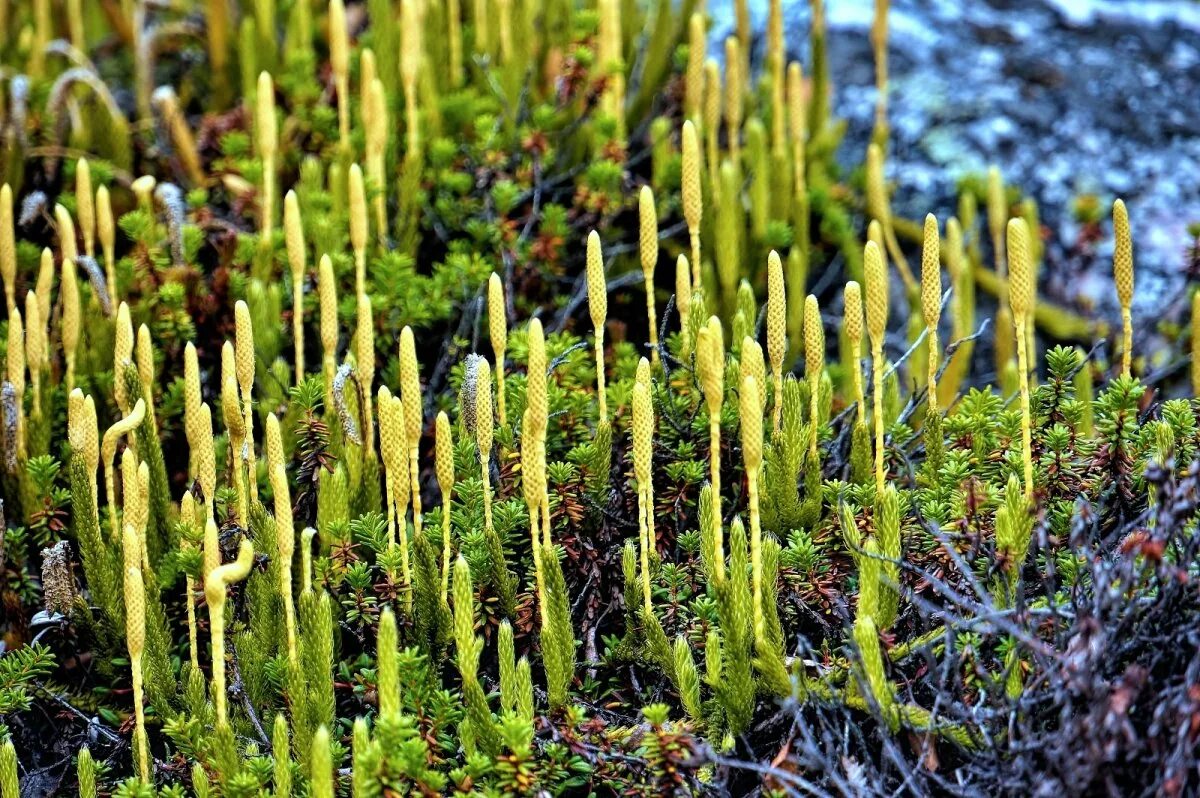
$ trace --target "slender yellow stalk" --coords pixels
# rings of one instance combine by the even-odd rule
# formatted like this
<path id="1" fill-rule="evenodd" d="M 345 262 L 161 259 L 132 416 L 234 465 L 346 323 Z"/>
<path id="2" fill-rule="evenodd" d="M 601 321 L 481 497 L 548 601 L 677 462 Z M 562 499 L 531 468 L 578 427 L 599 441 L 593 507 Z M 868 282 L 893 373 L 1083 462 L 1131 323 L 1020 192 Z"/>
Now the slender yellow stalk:
<path id="1" fill-rule="evenodd" d="M 766 315 L 767 347 L 773 377 L 774 399 L 773 422 L 773 431 L 775 435 L 779 434 L 782 416 L 783 366 L 787 351 L 786 318 L 787 314 L 786 295 L 782 262 L 777 252 L 773 250 L 768 254 L 768 297 Z M 765 390 L 765 384 L 759 388 Z"/>
<path id="2" fill-rule="evenodd" d="M 325 392 L 325 407 L 328 412 L 333 406 L 333 381 L 336 369 L 336 353 L 338 336 L 337 321 L 337 298 L 331 260 L 328 255 L 322 255 L 319 263 L 318 278 L 318 289 L 320 309 L 320 330 L 323 353 L 323 372 Z"/>
<path id="3" fill-rule="evenodd" d="M 274 507 L 279 561 L 280 565 L 280 591 L 283 599 L 289 664 L 295 667 L 298 663 L 294 602 L 292 590 L 292 568 L 295 538 L 290 495 L 285 469 L 283 463 L 278 463 L 271 470 L 271 482 L 274 495 Z"/>
<path id="4" fill-rule="evenodd" d="M 366 293 L 359 293 L 357 304 L 357 332 L 355 336 L 357 373 L 362 395 L 363 443 L 364 458 L 375 459 L 375 422 L 372 391 L 375 371 L 375 331 L 371 300 Z"/>
<path id="5" fill-rule="evenodd" d="M 365 294 L 366 258 L 366 250 L 368 238 L 368 219 L 364 180 L 360 166 L 356 163 L 350 166 L 348 182 L 349 210 L 349 226 L 350 240 L 354 255 L 356 280 L 355 285 L 356 296 Z"/>
<path id="6" fill-rule="evenodd" d="M 700 174 L 700 156 L 696 130 L 692 122 L 688 121 L 683 124 L 682 137 L 682 201 L 686 223 L 688 227 L 691 247 L 692 286 L 695 291 L 701 291 L 700 238 L 703 203 Z"/>
<path id="7" fill-rule="evenodd" d="M 170 86 L 159 86 L 152 95 L 152 102 L 159 114 L 170 138 L 173 149 L 187 177 L 193 184 L 202 185 L 206 180 L 194 136 L 185 116 L 179 106 L 178 96 Z M 266 165 L 264 161 L 264 177 L 267 173 Z M 264 193 L 264 208 L 267 199 Z M 260 80 L 260 94 L 262 89 Z"/>
<path id="8" fill-rule="evenodd" d="M 420 386 L 419 363 L 416 354 L 414 334 L 409 326 L 405 326 L 401 332 L 399 350 L 400 379 L 404 410 L 403 418 L 405 435 L 409 456 L 410 495 L 413 511 L 414 536 L 422 533 L 422 509 L 420 495 L 418 455 L 420 440 L 424 425 L 423 416 L 424 409 Z"/>
<path id="9" fill-rule="evenodd" d="M 360 49 L 359 59 L 360 103 L 360 113 L 365 133 L 368 138 L 371 134 L 370 129 L 372 121 L 372 109 L 369 100 L 370 83 L 377 78 L 378 72 L 376 57 L 373 50 L 367 46 Z"/>
<path id="10" fill-rule="evenodd" d="M 751 554 L 753 597 L 753 622 L 756 639 L 764 634 L 763 598 L 762 541 L 759 507 L 759 478 L 763 453 L 763 429 L 762 406 L 757 379 L 752 376 L 747 376 L 743 379 L 740 391 L 741 438 L 747 482 L 748 505 L 751 531 Z"/>
<path id="11" fill-rule="evenodd" d="M 193 671 L 199 673 L 199 666 L 198 629 L 196 617 L 196 605 L 193 579 L 185 574 L 185 586 L 186 614 L 188 625 L 189 655 L 189 662 Z M 180 500 L 179 514 L 180 524 L 194 529 L 198 528 L 199 518 L 194 498 L 190 490 L 185 489 Z M 189 552 L 196 549 L 192 544 L 181 541 L 181 549 Z"/>
<path id="12" fill-rule="evenodd" d="M 311 592 L 313 580 L 312 555 L 312 542 L 318 533 L 313 527 L 306 527 L 301 534 L 301 590 L 302 594 Z"/>
<path id="13" fill-rule="evenodd" d="M 65 382 L 68 394 L 75 388 L 75 369 L 81 326 L 81 307 L 79 290 L 77 283 L 75 262 L 64 257 L 61 263 L 60 289 L 62 298 L 61 315 L 61 340 L 64 354 L 65 368 Z"/>
<path id="14" fill-rule="evenodd" d="M 850 361 L 853 365 L 854 398 L 857 409 L 857 420 L 861 423 L 865 423 L 865 402 L 861 361 L 861 349 L 863 326 L 863 306 L 860 285 L 855 281 L 848 281 L 844 289 L 844 327 L 847 342 L 850 348 Z"/>
<path id="15" fill-rule="evenodd" d="M 875 137 L 885 136 L 888 129 L 887 113 L 888 103 L 888 49 L 888 16 L 889 0 L 875 0 L 875 11 L 870 32 L 870 38 L 874 55 L 876 71 Z"/>
<path id="16" fill-rule="evenodd" d="M 1002 278 L 1007 277 L 1007 261 L 1005 255 L 1005 226 L 1009 212 L 1004 183 L 999 169 L 993 165 L 988 171 L 986 189 L 987 222 L 993 245 L 995 273 Z"/>
<path id="17" fill-rule="evenodd" d="M 340 146 L 344 152 L 350 151 L 350 98 L 349 94 L 350 62 L 349 52 L 350 48 L 345 9 L 343 0 L 330 0 L 328 16 L 330 64 L 334 79 L 337 96 L 340 142 Z"/>
<path id="18" fill-rule="evenodd" d="M 10 317 L 16 306 L 15 298 L 16 280 L 16 252 L 12 188 L 6 183 L 0 186 L 0 275 L 3 279 L 8 314 Z"/>
<path id="19" fill-rule="evenodd" d="M 257 472 L 254 439 L 253 410 L 253 387 L 255 376 L 255 364 L 254 335 L 249 308 L 244 301 L 239 300 L 235 305 L 236 339 L 235 361 L 237 382 L 240 390 L 241 406 L 243 420 L 244 454 L 248 475 L 248 495 L 251 500 L 257 500 Z"/>
<path id="20" fill-rule="evenodd" d="M 1134 292 L 1134 277 L 1133 248 L 1127 211 L 1123 200 L 1117 199 L 1113 206 L 1114 251 L 1113 258 L 1114 279 L 1122 316 L 1123 337 L 1122 342 L 1122 375 L 1128 377 L 1131 371 L 1132 331 L 1131 305 Z"/>
<path id="21" fill-rule="evenodd" d="M 419 7 L 417 2 L 406 1 L 402 3 L 400 13 L 402 34 L 400 67 L 405 103 L 406 147 L 410 158 L 418 152 L 420 142 L 419 121 L 417 107 L 417 84 L 422 57 L 423 39 Z"/>
<path id="22" fill-rule="evenodd" d="M 13 387 L 16 400 L 16 463 L 22 468 L 27 457 L 25 434 L 24 400 L 26 383 L 26 353 L 24 323 L 20 313 L 15 307 L 10 311 L 6 355 L 6 368 L 7 380 Z"/>
<path id="23" fill-rule="evenodd" d="M 718 182 L 717 178 L 719 167 L 719 135 L 721 122 L 723 93 L 719 66 L 715 60 L 710 58 L 704 62 L 704 116 L 701 130 L 704 138 L 706 168 L 712 194 L 714 207 L 719 206 Z"/>
<path id="24" fill-rule="evenodd" d="M 85 254 L 89 257 L 94 257 L 95 251 L 96 217 L 94 196 L 89 163 L 86 158 L 79 158 L 76 167 L 76 181 L 75 186 L 76 210 L 83 241 Z"/>
<path id="25" fill-rule="evenodd" d="M 250 498 L 245 476 L 245 461 L 246 441 L 244 419 L 241 410 L 236 379 L 228 368 L 223 368 L 221 399 L 223 419 L 228 433 L 229 452 L 227 461 L 232 472 L 234 485 L 238 498 L 238 518 L 243 523 L 248 523 Z M 227 341 L 223 353 L 232 349 Z"/>
<path id="26" fill-rule="evenodd" d="M 26 293 L 25 312 L 25 356 L 30 378 L 30 386 L 32 391 L 31 414 L 33 419 L 38 420 L 42 418 L 41 397 L 41 379 L 47 363 L 47 355 L 46 336 L 36 291 L 31 291 Z"/>
<path id="27" fill-rule="evenodd" d="M 527 337 L 528 358 L 527 367 L 526 400 L 531 419 L 530 426 L 538 441 L 537 463 L 539 470 L 537 474 L 537 502 L 541 511 L 544 543 L 548 545 L 551 540 L 550 531 L 549 500 L 546 485 L 545 462 L 545 449 L 549 412 L 547 378 L 547 361 L 543 329 L 539 318 L 530 320 Z"/>
<path id="28" fill-rule="evenodd" d="M 801 64 L 793 61 L 788 66 L 786 81 L 789 135 L 791 141 L 794 191 L 801 192 L 805 183 L 806 166 L 805 159 L 805 146 L 807 135 L 807 117 L 805 97 L 805 89 Z"/>
<path id="29" fill-rule="evenodd" d="M 888 293 L 887 274 L 881 251 L 874 241 L 868 241 L 864 251 L 864 272 L 866 287 L 866 313 L 867 329 L 872 351 L 874 420 L 875 432 L 875 464 L 877 493 L 882 493 L 885 484 L 884 447 L 884 433 L 882 403 L 884 375 L 883 348 L 888 315 Z"/>
<path id="30" fill-rule="evenodd" d="M 145 729 L 143 689 L 143 657 L 146 639 L 145 618 L 145 592 L 136 533 L 130 525 L 126 525 L 123 536 L 124 562 L 124 592 L 126 645 L 130 660 L 135 718 L 135 730 L 138 772 L 142 782 L 149 784 L 148 740 Z"/>
<path id="31" fill-rule="evenodd" d="M 405 431 L 406 403 L 402 396 L 392 396 L 389 402 L 389 408 L 384 417 L 388 419 L 392 430 L 388 439 L 396 441 L 391 446 L 395 448 L 393 474 L 389 486 L 389 494 L 394 505 L 400 549 L 401 584 L 406 609 L 412 609 L 410 546 L 406 519 L 411 496 L 411 490 Z"/>
<path id="32" fill-rule="evenodd" d="M 106 494 L 110 512 L 111 534 L 110 540 L 114 545 L 122 539 L 118 521 L 118 514 L 113 508 L 117 508 L 115 485 L 115 471 L 117 466 L 114 461 L 116 449 L 120 437 L 133 433 L 146 417 L 145 402 L 140 397 L 131 412 L 112 425 L 104 434 L 101 445 L 101 454 L 105 468 Z"/>
<path id="33" fill-rule="evenodd" d="M 128 305 L 123 301 L 118 308 L 114 336 L 114 358 L 113 365 L 115 402 L 123 414 L 129 414 L 129 401 L 125 379 L 125 369 L 132 361 L 134 342 L 134 337 Z"/>
<path id="34" fill-rule="evenodd" d="M 275 465 L 285 465 L 282 434 L 278 419 L 275 413 L 269 412 L 266 418 L 264 429 L 264 454 L 266 462 L 268 481 L 272 481 Z"/>
<path id="35" fill-rule="evenodd" d="M 740 140 L 744 98 L 743 98 L 745 79 L 742 73 L 742 59 L 738 38 L 731 36 L 725 39 L 726 94 L 725 119 L 728 151 L 730 160 L 736 165 L 740 165 Z"/>
<path id="36" fill-rule="evenodd" d="M 284 199 L 284 223 L 287 254 L 292 276 L 293 341 L 295 353 L 295 381 L 297 385 L 303 381 L 305 369 L 304 346 L 304 310 L 303 306 L 304 284 L 307 266 L 307 254 L 300 210 L 297 195 L 290 189 Z"/>
<path id="37" fill-rule="evenodd" d="M 460 0 L 447 0 L 446 8 L 450 81 L 452 87 L 457 88 L 461 85 L 463 77 L 462 34 L 461 5 Z"/>
<path id="38" fill-rule="evenodd" d="M 275 158 L 277 150 L 278 141 L 274 87 L 271 75 L 264 71 L 259 74 L 256 95 L 255 132 L 258 153 L 262 161 L 263 179 L 261 209 L 260 234 L 263 239 L 269 242 L 273 231 L 275 194 L 276 190 Z"/>
<path id="39" fill-rule="evenodd" d="M 600 423 L 604 423 L 608 420 L 604 365 L 604 332 L 607 316 L 607 287 L 604 274 L 604 266 L 599 235 L 594 230 L 589 233 L 587 244 L 586 273 L 590 314 L 594 327 L 594 339 L 597 385 L 598 411 Z"/>
<path id="40" fill-rule="evenodd" d="M 696 124 L 700 122 L 704 91 L 704 79 L 705 45 L 707 38 L 703 14 L 696 12 L 689 17 L 688 34 L 688 59 L 685 72 L 685 117 Z"/>
<path id="41" fill-rule="evenodd" d="M 687 256 L 681 253 L 677 256 L 675 275 L 675 300 L 680 318 L 680 327 L 681 343 L 680 350 L 681 358 L 686 361 L 692 352 L 692 343 L 690 339 L 690 315 L 692 292 L 691 273 Z"/>
<path id="42" fill-rule="evenodd" d="M 35 285 L 42 320 L 49 322 L 51 311 L 51 299 L 53 292 L 55 271 L 56 271 L 53 253 L 48 247 L 44 247 L 41 252 L 37 277 Z M 69 222 L 70 217 L 64 209 L 62 216 L 68 220 L 70 238 L 69 253 L 72 261 L 76 256 L 73 224 Z"/>
<path id="43" fill-rule="evenodd" d="M 475 433 L 481 472 L 481 479 L 483 486 L 483 501 L 485 528 L 490 536 L 493 528 L 492 507 L 492 491 L 489 466 L 494 435 L 493 420 L 493 402 L 491 372 L 489 363 L 485 359 L 478 361 L 475 392 Z"/>
<path id="44" fill-rule="evenodd" d="M 387 238 L 386 183 L 386 156 L 388 116 L 386 95 L 382 81 L 377 78 L 370 82 L 367 98 L 367 106 L 370 110 L 370 120 L 367 125 L 366 158 L 367 176 L 375 193 L 372 201 L 378 240 L 381 247 L 386 247 Z"/>
<path id="45" fill-rule="evenodd" d="M 866 167 L 868 214 L 880 223 L 888 254 L 891 259 L 896 265 L 909 297 L 918 297 L 919 288 L 894 232 L 890 203 L 888 199 L 885 185 L 883 155 L 881 148 L 875 143 L 868 145 Z"/>
<path id="46" fill-rule="evenodd" d="M 937 374 L 940 363 L 938 332 L 941 310 L 940 234 L 936 217 L 929 213 L 924 220 L 922 259 L 921 294 L 922 310 L 927 332 L 928 369 L 927 396 L 930 412 L 938 413 Z"/>
<path id="47" fill-rule="evenodd" d="M 488 310 L 489 334 L 495 358 L 495 372 L 497 395 L 497 410 L 499 425 L 504 428 L 507 424 L 505 394 L 505 357 L 507 345 L 507 315 L 503 285 L 500 276 L 493 271 L 489 279 L 488 292 Z"/>
<path id="48" fill-rule="evenodd" d="M 198 428 L 200 407 L 202 402 L 201 387 L 197 352 L 193 343 L 189 341 L 185 346 L 183 367 L 184 371 L 184 428 L 189 447 L 189 475 L 194 474 L 197 448 L 200 439 Z"/>
<path id="49" fill-rule="evenodd" d="M 198 443 L 193 445 L 196 463 L 196 479 L 200 485 L 206 501 L 208 518 L 215 518 L 216 464 L 211 407 L 206 403 L 201 403 L 196 422 L 197 438 Z"/>
<path id="50" fill-rule="evenodd" d="M 115 224 L 109 194 L 107 187 L 102 185 L 96 192 L 96 209 L 97 231 L 104 259 L 108 292 L 113 303 L 120 300 L 115 271 Z"/>
<path id="51" fill-rule="evenodd" d="M 825 336 L 817 298 L 811 294 L 806 297 L 804 319 L 806 375 L 809 384 L 810 426 L 809 456 L 815 459 L 818 453 L 819 407 L 820 385 L 824 369 L 825 353 Z"/>
<path id="52" fill-rule="evenodd" d="M 389 547 L 395 546 L 397 515 L 395 505 L 395 484 L 403 469 L 403 479 L 407 482 L 407 448 L 403 439 L 402 422 L 397 420 L 390 390 L 385 385 L 381 385 L 378 390 L 377 412 L 379 419 L 380 449 L 384 467 L 385 491 L 385 505 L 387 509 L 388 535 Z"/>
<path id="53" fill-rule="evenodd" d="M 99 438 L 96 420 L 94 403 L 90 396 L 86 396 L 77 388 L 70 393 L 68 403 L 68 436 L 72 450 L 82 456 L 89 479 L 91 489 L 93 522 L 98 525 L 98 503 L 96 493 L 96 473 L 99 461 Z"/>
<path id="54" fill-rule="evenodd" d="M 205 580 L 205 594 L 208 607 L 212 645 L 212 692 L 216 705 L 216 723 L 219 728 L 228 722 L 225 671 L 225 607 L 228 585 L 238 582 L 246 578 L 253 564 L 254 556 L 253 547 L 248 539 L 242 538 L 237 558 L 234 562 L 218 566 L 209 572 Z"/>
<path id="55" fill-rule="evenodd" d="M 451 553 L 451 531 L 453 490 L 455 484 L 452 431 L 448 415 L 444 412 L 439 412 L 436 420 L 435 461 L 437 478 L 442 498 L 442 530 L 443 540 L 442 563 L 442 597 L 444 602 L 448 599 L 449 576 Z"/>
<path id="56" fill-rule="evenodd" d="M 1031 418 L 1028 375 L 1029 367 L 1026 348 L 1026 328 L 1034 287 L 1028 228 L 1023 218 L 1009 220 L 1007 227 L 1007 243 L 1010 271 L 1010 303 L 1015 325 L 1022 418 L 1022 447 L 1025 494 L 1027 500 L 1032 497 L 1033 487 L 1031 436 Z"/>
<path id="57" fill-rule="evenodd" d="M 143 324 L 139 326 L 137 338 L 136 353 L 137 367 L 142 393 L 147 409 L 147 419 L 151 424 L 155 424 L 154 398 L 153 398 L 155 381 L 152 345 L 150 331 L 147 325 Z"/>
<path id="58" fill-rule="evenodd" d="M 1191 372 L 1193 396 L 1200 397 L 1200 291 L 1192 294 L 1191 307 Z"/>
<path id="59" fill-rule="evenodd" d="M 655 305 L 655 272 L 659 255 L 657 212 L 653 192 L 648 184 L 641 188 L 639 196 L 639 219 L 640 225 L 639 252 L 644 281 L 648 322 L 648 336 L 651 353 L 651 362 L 657 368 L 660 363 L 656 310 Z"/>
<path id="60" fill-rule="evenodd" d="M 652 445 L 654 425 L 653 409 L 650 397 L 649 385 L 639 380 L 634 385 L 632 395 L 632 457 L 637 484 L 639 519 L 641 575 L 644 609 L 649 614 L 652 610 L 649 550 L 655 543 L 651 537 L 650 525 L 653 513 L 652 472 Z M 650 366 L 644 357 L 641 362 Z"/>
<path id="61" fill-rule="evenodd" d="M 717 552 L 715 581 L 722 582 L 724 577 L 723 535 L 720 506 L 720 418 L 724 397 L 724 378 L 725 362 L 723 332 L 719 319 L 713 315 L 699 331 L 696 347 L 699 376 L 709 416 L 710 450 L 710 479 L 713 508 L 713 538 Z"/>

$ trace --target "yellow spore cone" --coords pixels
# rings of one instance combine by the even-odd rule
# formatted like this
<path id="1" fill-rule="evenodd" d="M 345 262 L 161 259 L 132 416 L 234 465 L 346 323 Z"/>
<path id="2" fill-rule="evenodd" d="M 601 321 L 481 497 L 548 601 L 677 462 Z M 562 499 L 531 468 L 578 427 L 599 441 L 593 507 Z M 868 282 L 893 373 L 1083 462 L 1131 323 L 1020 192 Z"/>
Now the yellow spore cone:
<path id="1" fill-rule="evenodd" d="M 1132 331 L 1131 305 L 1134 292 L 1134 275 L 1133 248 L 1127 209 L 1122 199 L 1117 199 L 1113 206 L 1114 247 L 1113 262 L 1114 281 L 1121 310 L 1123 333 L 1122 358 L 1122 376 L 1129 376 L 1131 371 Z"/>
<path id="2" fill-rule="evenodd" d="M 507 425 L 505 387 L 505 358 L 507 346 L 507 315 L 503 284 L 499 275 L 493 272 L 489 279 L 488 292 L 488 309 L 489 335 L 495 358 L 495 369 L 497 392 L 497 412 L 499 424 L 503 427 Z"/>
<path id="3" fill-rule="evenodd" d="M 786 299 L 786 292 L 782 262 L 777 252 L 773 250 L 768 254 L 768 294 L 766 315 L 767 347 L 773 378 L 774 398 L 773 427 L 774 435 L 779 433 L 782 415 L 783 367 L 787 350 L 786 321 L 787 312 Z M 759 390 L 765 390 L 766 385 L 761 385 Z"/>
<path id="4" fill-rule="evenodd" d="M 882 404 L 884 373 L 883 348 L 888 316 L 888 292 L 887 275 L 882 253 L 875 241 L 868 241 L 864 251 L 864 274 L 866 286 L 866 315 L 868 335 L 871 343 L 873 367 L 873 411 L 875 430 L 875 463 L 877 492 L 882 493 L 885 484 L 883 415 Z"/>
<path id="5" fill-rule="evenodd" d="M 691 242 L 692 290 L 699 290 L 701 285 L 700 258 L 700 229 L 703 205 L 700 172 L 700 153 L 696 130 L 692 122 L 688 121 L 683 124 L 682 137 L 682 200 L 685 218 Z"/>
<path id="6" fill-rule="evenodd" d="M 938 328 L 941 311 L 941 295 L 940 236 L 937 219 L 932 213 L 925 217 L 923 234 L 921 290 L 922 311 L 927 330 L 928 370 L 928 402 L 932 411 L 937 413 L 937 372 L 940 364 L 939 359 Z"/>
<path id="7" fill-rule="evenodd" d="M 588 235 L 587 246 L 586 273 L 590 314 L 595 332 L 595 352 L 597 383 L 597 395 L 599 407 L 599 418 L 602 423 L 608 419 L 604 366 L 604 329 L 607 317 L 607 287 L 604 272 L 603 258 L 599 236 L 595 230 Z"/>
<path id="8" fill-rule="evenodd" d="M 1023 218 L 1010 219 L 1007 225 L 1007 241 L 1010 275 L 1010 304 L 1015 324 L 1022 417 L 1022 443 L 1025 495 L 1027 499 L 1032 498 L 1033 486 L 1031 438 L 1031 417 L 1028 378 L 1029 367 L 1026 346 L 1026 327 L 1035 289 L 1028 228 Z"/>
<path id="9" fill-rule="evenodd" d="M 657 212 L 653 192 L 650 186 L 646 185 L 641 188 L 639 195 L 639 253 L 645 289 L 648 323 L 648 336 L 651 353 L 651 362 L 657 367 L 659 363 L 657 320 L 655 305 L 655 271 L 659 255 Z"/>

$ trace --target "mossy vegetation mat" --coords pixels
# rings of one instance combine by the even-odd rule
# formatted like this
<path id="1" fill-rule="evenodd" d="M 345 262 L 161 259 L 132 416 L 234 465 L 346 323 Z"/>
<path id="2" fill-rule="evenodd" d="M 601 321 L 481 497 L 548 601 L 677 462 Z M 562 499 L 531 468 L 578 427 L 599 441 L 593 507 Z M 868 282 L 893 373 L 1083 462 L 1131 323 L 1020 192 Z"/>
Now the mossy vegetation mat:
<path id="1" fill-rule="evenodd" d="M 0 564 L 0 796 L 183 796 L 1085 794 L 1191 795 L 1200 784 L 1200 538 L 1196 532 L 1199 362 L 1187 386 L 1188 319 L 1133 319 L 1135 239 L 1124 203 L 1112 205 L 1113 277 L 1121 319 L 1090 319 L 1037 296 L 1043 239 L 1036 206 L 996 170 L 963 183 L 955 218 L 894 216 L 887 173 L 887 2 L 878 3 L 871 35 L 880 90 L 875 134 L 860 169 L 836 162 L 843 125 L 830 113 L 822 2 L 814 0 L 802 66 L 773 1 L 765 41 L 752 40 L 745 1 L 720 63 L 706 58 L 706 9 L 698 0 L 481 0 L 33 1 L 0 4 L 3 98 L 0 268 L 7 308 L 0 330 L 0 487 L 4 517 Z"/>

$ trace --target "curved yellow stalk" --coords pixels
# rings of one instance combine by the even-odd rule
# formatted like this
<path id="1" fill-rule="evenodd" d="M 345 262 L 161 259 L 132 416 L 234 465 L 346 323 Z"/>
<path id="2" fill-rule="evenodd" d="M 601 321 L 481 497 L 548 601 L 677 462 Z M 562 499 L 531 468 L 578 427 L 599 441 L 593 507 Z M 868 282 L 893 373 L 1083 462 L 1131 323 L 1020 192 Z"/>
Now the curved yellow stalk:
<path id="1" fill-rule="evenodd" d="M 295 384 L 303 382 L 305 369 L 304 346 L 304 320 L 303 299 L 305 274 L 307 266 L 307 259 L 301 215 L 297 196 L 293 190 L 289 190 L 284 199 L 284 222 L 286 249 L 292 277 L 293 341 L 295 356 Z"/>
<path id="2" fill-rule="evenodd" d="M 115 471 L 116 465 L 114 461 L 117 444 L 121 436 L 132 433 L 146 418 L 145 402 L 140 397 L 130 413 L 113 424 L 104 434 L 101 445 L 101 454 L 105 467 L 106 491 L 108 506 L 110 511 L 111 541 L 115 544 L 122 539 L 118 523 L 118 516 L 115 489 Z"/>
<path id="3" fill-rule="evenodd" d="M 209 572 L 205 580 L 205 593 L 208 606 L 212 647 L 212 692 L 216 705 L 216 723 L 219 728 L 228 722 L 225 671 L 225 605 L 228 586 L 246 578 L 253 563 L 254 556 L 253 547 L 249 540 L 242 539 L 237 558 L 234 562 L 217 566 Z"/>

